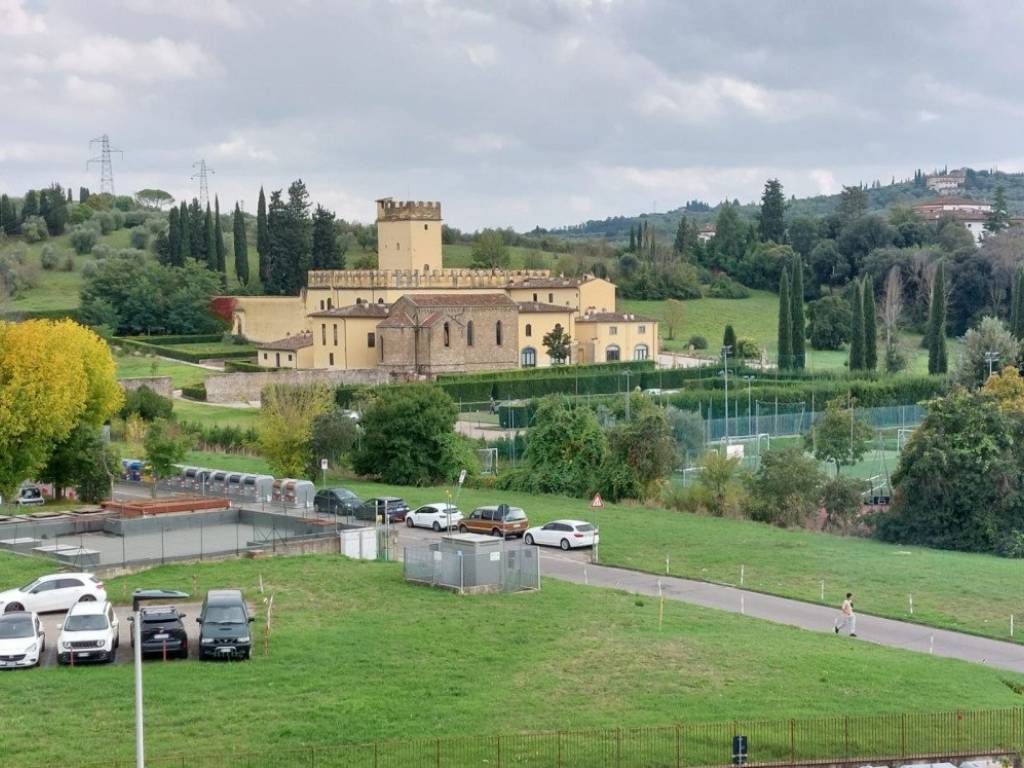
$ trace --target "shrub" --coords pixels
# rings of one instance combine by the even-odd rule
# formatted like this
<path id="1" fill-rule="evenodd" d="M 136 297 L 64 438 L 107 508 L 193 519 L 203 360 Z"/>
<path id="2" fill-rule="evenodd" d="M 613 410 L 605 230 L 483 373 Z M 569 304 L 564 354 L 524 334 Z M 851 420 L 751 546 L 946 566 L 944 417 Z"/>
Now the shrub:
<path id="1" fill-rule="evenodd" d="M 73 272 L 75 269 L 75 262 L 74 255 L 70 253 L 67 253 L 61 266 L 62 270 L 66 272 Z"/>
<path id="2" fill-rule="evenodd" d="M 38 270 L 34 264 L 26 263 L 23 255 L 20 255 L 17 248 L 4 254 L 0 254 L 0 294 L 5 293 L 11 296 L 15 296 L 22 291 L 36 286 L 38 282 Z"/>
<path id="3" fill-rule="evenodd" d="M 70 222 L 74 225 L 82 224 L 87 221 L 93 216 L 94 212 L 92 208 L 84 205 L 76 205 L 71 209 Z"/>
<path id="4" fill-rule="evenodd" d="M 146 249 L 148 245 L 150 237 L 149 233 L 145 228 L 138 226 L 130 230 L 130 243 L 132 248 L 142 250 Z"/>
<path id="5" fill-rule="evenodd" d="M 117 230 L 123 228 L 125 224 L 125 215 L 121 210 L 115 209 L 110 212 L 110 215 L 112 220 L 113 230 Z"/>
<path id="6" fill-rule="evenodd" d="M 747 338 L 741 338 L 737 341 L 736 348 L 736 353 L 738 357 L 745 359 L 760 358 L 761 350 L 754 340 Z"/>
<path id="7" fill-rule="evenodd" d="M 91 278 L 96 276 L 98 269 L 96 261 L 89 261 L 84 264 L 81 271 L 82 278 Z"/>
<path id="8" fill-rule="evenodd" d="M 112 214 L 108 211 L 101 211 L 94 215 L 91 221 L 96 223 L 99 227 L 101 234 L 105 235 L 110 233 L 115 229 L 114 218 Z"/>
<path id="9" fill-rule="evenodd" d="M 41 249 L 40 262 L 43 270 L 51 271 L 57 269 L 61 259 L 60 254 L 54 246 L 48 243 Z"/>
<path id="10" fill-rule="evenodd" d="M 113 248 L 110 245 L 103 243 L 94 246 L 91 252 L 94 258 L 99 261 L 105 260 L 114 256 L 115 252 Z"/>
<path id="11" fill-rule="evenodd" d="M 76 253 L 82 255 L 90 253 L 96 244 L 99 236 L 93 227 L 81 226 L 76 226 L 69 232 L 69 240 Z"/>
<path id="12" fill-rule="evenodd" d="M 698 335 L 695 335 L 690 337 L 688 344 L 695 350 L 703 350 L 708 348 L 708 342 L 706 338 Z"/>
<path id="13" fill-rule="evenodd" d="M 851 319 L 851 311 L 849 303 L 839 295 L 827 295 L 807 305 L 809 323 L 809 340 L 812 348 L 818 350 L 838 350 L 849 338 Z"/>
<path id="14" fill-rule="evenodd" d="M 152 421 L 158 418 L 168 419 L 172 414 L 173 404 L 171 400 L 160 395 L 148 386 L 144 385 L 125 393 L 125 401 L 120 413 L 120 418 L 127 419 L 134 414 L 145 421 Z"/>
<path id="15" fill-rule="evenodd" d="M 38 216 L 29 216 L 22 224 L 21 230 L 26 242 L 33 243 L 48 239 L 49 234 L 45 219 Z"/>
<path id="16" fill-rule="evenodd" d="M 182 396 L 189 399 L 200 401 L 206 401 L 207 395 L 204 383 L 194 386 L 182 386 Z"/>
<path id="17" fill-rule="evenodd" d="M 730 299 L 741 299 L 750 297 L 750 291 L 744 286 L 723 273 L 714 279 L 707 292 L 708 297 Z"/>

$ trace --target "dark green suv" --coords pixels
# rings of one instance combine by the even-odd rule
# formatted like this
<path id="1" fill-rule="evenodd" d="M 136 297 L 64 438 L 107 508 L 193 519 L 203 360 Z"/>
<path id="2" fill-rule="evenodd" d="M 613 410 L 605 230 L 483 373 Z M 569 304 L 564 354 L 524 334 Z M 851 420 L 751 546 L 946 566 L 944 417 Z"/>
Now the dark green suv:
<path id="1" fill-rule="evenodd" d="M 200 616 L 196 619 L 201 625 L 199 647 L 199 660 L 216 659 L 249 659 L 251 652 L 251 634 L 250 623 L 254 621 L 244 600 L 241 590 L 233 589 L 209 590 L 203 603 Z"/>

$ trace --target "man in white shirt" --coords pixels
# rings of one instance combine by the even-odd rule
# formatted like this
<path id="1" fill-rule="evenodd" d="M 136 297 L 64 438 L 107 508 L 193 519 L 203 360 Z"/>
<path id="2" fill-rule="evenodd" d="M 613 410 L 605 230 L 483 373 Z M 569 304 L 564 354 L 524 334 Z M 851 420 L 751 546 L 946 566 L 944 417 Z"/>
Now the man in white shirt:
<path id="1" fill-rule="evenodd" d="M 840 615 L 835 619 L 834 626 L 834 633 L 839 634 L 840 630 L 849 627 L 849 637 L 856 637 L 856 618 L 853 607 L 853 597 L 852 593 L 847 593 L 846 598 L 842 604 Z"/>

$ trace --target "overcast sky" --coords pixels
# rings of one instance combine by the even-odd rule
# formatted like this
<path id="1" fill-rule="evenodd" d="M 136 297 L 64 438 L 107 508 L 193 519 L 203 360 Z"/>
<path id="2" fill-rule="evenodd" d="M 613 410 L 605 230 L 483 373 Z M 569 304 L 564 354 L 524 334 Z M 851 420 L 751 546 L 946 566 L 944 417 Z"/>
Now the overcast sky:
<path id="1" fill-rule="evenodd" d="M 0 0 L 0 190 L 18 192 L 54 181 L 99 189 L 98 169 L 86 170 L 90 138 L 106 133 L 125 156 L 114 158 L 116 192 L 160 186 L 178 197 L 196 195 L 191 163 L 203 157 L 216 172 L 210 184 L 226 208 L 237 199 L 253 212 L 259 187 L 280 188 L 301 175 L 316 199 L 346 218 L 372 221 L 376 196 L 441 200 L 446 221 L 461 228 L 557 226 L 605 216 L 676 208 L 689 198 L 755 200 L 766 177 L 779 176 L 788 195 L 836 191 L 844 184 L 910 175 L 915 167 L 1024 168 L 1021 134 L 1024 104 L 1019 68 L 1024 37 L 1024 3 L 977 0 L 683 2 L 679 0 L 337 0 Z"/>

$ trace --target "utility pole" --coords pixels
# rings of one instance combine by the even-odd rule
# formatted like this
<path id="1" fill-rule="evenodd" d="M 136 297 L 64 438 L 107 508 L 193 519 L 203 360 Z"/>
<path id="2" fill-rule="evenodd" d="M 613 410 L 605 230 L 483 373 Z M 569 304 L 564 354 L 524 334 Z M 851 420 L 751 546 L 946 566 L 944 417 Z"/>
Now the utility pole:
<path id="1" fill-rule="evenodd" d="M 123 152 L 118 149 L 111 148 L 108 135 L 105 134 L 89 141 L 90 151 L 95 144 L 100 144 L 100 156 L 87 160 L 87 169 L 94 163 L 100 163 L 101 178 L 100 189 L 101 193 L 115 194 L 111 157 L 111 153 L 117 153 L 123 157 Z"/>
<path id="2" fill-rule="evenodd" d="M 629 422 L 630 418 L 630 375 L 631 373 L 629 369 L 625 369 L 622 373 L 626 378 L 625 399 L 625 421 Z"/>
<path id="3" fill-rule="evenodd" d="M 199 161 L 193 163 L 193 168 L 198 169 L 191 177 L 192 182 L 198 180 L 200 185 L 199 194 L 199 200 L 201 208 L 206 208 L 209 203 L 208 196 L 208 175 L 215 173 L 214 169 L 208 167 L 205 162 L 205 157 Z"/>
<path id="4" fill-rule="evenodd" d="M 732 349 L 731 345 L 724 345 L 721 349 L 721 355 L 723 359 L 724 371 L 724 378 L 725 384 L 724 388 L 725 406 L 724 439 L 726 445 L 728 446 L 729 432 L 729 428 L 728 421 L 729 417 L 728 400 L 728 356 Z"/>
<path id="5" fill-rule="evenodd" d="M 998 353 L 991 351 L 986 351 L 985 356 L 985 360 L 988 365 L 988 376 L 991 377 L 993 373 L 993 364 L 998 361 L 999 357 Z"/>

